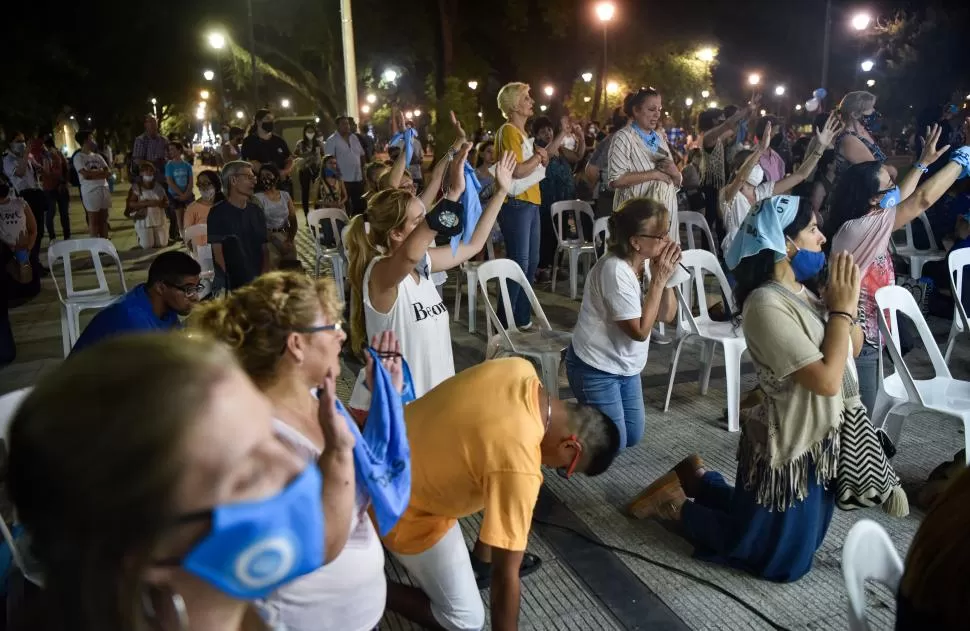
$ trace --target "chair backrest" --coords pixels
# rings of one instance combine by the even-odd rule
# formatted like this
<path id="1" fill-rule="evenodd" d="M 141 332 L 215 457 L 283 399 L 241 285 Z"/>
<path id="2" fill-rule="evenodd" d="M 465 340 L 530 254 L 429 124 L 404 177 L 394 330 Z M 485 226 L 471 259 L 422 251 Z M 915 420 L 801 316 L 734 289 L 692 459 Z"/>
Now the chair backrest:
<path id="1" fill-rule="evenodd" d="M 849 628 L 853 631 L 867 631 L 865 584 L 866 580 L 876 580 L 885 585 L 895 594 L 903 573 L 903 563 L 887 533 L 880 525 L 871 520 L 863 519 L 856 523 L 847 534 L 842 550 L 842 569 L 848 597 Z"/>
<path id="2" fill-rule="evenodd" d="M 196 239 L 203 237 L 207 237 L 207 223 L 201 223 L 199 224 L 195 224 L 184 229 L 183 237 L 190 252 L 194 252 L 198 246 L 196 244 Z"/>
<path id="3" fill-rule="evenodd" d="M 954 299 L 954 321 L 962 320 L 963 331 L 970 335 L 970 321 L 968 321 L 967 308 L 962 301 L 965 282 L 970 282 L 966 277 L 970 274 L 967 268 L 970 267 L 970 248 L 961 248 L 950 252 L 947 261 L 952 295 Z"/>
<path id="4" fill-rule="evenodd" d="M 68 300 L 79 297 L 103 295 L 110 295 L 110 290 L 99 255 L 108 255 L 114 262 L 118 271 L 123 291 L 127 292 L 123 269 L 119 255 L 114 245 L 110 240 L 101 238 L 81 238 L 75 239 L 56 241 L 48 247 L 48 266 L 60 300 Z M 98 282 L 98 288 L 82 290 L 75 289 L 71 264 L 71 254 L 82 252 L 88 253 L 93 261 Z M 58 261 L 62 262 L 64 270 L 65 295 L 61 294 L 54 268 Z"/>
<path id="5" fill-rule="evenodd" d="M 610 232 L 608 224 L 609 217 L 602 217 L 595 219 L 593 226 L 593 243 L 598 258 L 603 256 L 606 252 L 608 248 L 608 243 L 610 236 Z"/>
<path id="6" fill-rule="evenodd" d="M 479 295 L 483 297 L 489 322 L 501 331 L 509 348 L 515 349 L 508 332 L 519 332 L 514 321 L 511 301 L 509 297 L 508 285 L 510 281 L 518 284 L 526 294 L 530 302 L 534 316 L 534 323 L 541 329 L 551 330 L 552 328 L 536 296 L 519 265 L 510 259 L 494 259 L 483 263 L 477 267 L 477 274 L 480 291 Z M 487 289 L 487 282 L 494 279 L 499 283 L 499 295 L 506 318 L 507 328 L 503 328 L 499 319 L 497 312 L 491 303 Z"/>
<path id="7" fill-rule="evenodd" d="M 550 210 L 554 229 L 558 243 L 562 245 L 570 245 L 583 244 L 587 241 L 583 228 L 582 215 L 586 215 L 591 224 L 595 224 L 595 216 L 591 206 L 586 202 L 579 200 L 567 200 L 553 203 Z M 564 239 L 562 235 L 564 234 L 564 214 L 568 211 L 573 211 L 577 234 L 577 239 Z"/>
<path id="8" fill-rule="evenodd" d="M 930 330 L 912 294 L 905 287 L 893 285 L 881 288 L 876 291 L 875 298 L 878 308 L 878 325 L 883 338 L 888 341 L 887 345 L 890 355 L 903 383 L 910 401 L 922 405 L 923 401 L 918 391 L 911 373 L 904 361 L 900 347 L 898 313 L 901 312 L 913 322 L 938 377 L 951 378 L 949 370 Z"/>
<path id="9" fill-rule="evenodd" d="M 194 255 L 201 268 L 201 272 L 200 276 L 204 278 L 213 278 L 215 274 L 214 256 L 213 256 L 211 244 L 206 244 L 197 248 Z"/>
<path id="10" fill-rule="evenodd" d="M 344 210 L 335 208 L 314 209 L 308 213 L 307 219 L 309 227 L 318 251 L 321 249 L 320 239 L 318 234 L 321 221 L 329 221 L 334 237 L 337 242 L 337 249 L 343 250 L 343 237 L 342 232 L 339 228 L 338 221 L 343 222 L 346 226 L 349 222 L 349 218 Z"/>
<path id="11" fill-rule="evenodd" d="M 929 244 L 929 250 L 938 250 L 939 248 L 930 224 L 929 220 L 924 212 L 919 215 L 918 218 L 923 225 Z M 910 249 L 916 249 L 913 235 L 912 222 L 908 222 L 905 226 L 906 247 Z"/>
<path id="12" fill-rule="evenodd" d="M 677 218 L 678 224 L 686 227 L 686 233 L 687 249 L 699 249 L 695 242 L 694 231 L 696 227 L 707 238 L 707 242 L 712 249 L 714 246 L 714 240 L 708 223 L 705 218 L 701 213 L 692 211 L 680 211 Z"/>
<path id="13" fill-rule="evenodd" d="M 725 275 L 715 255 L 707 250 L 693 249 L 683 251 L 681 262 L 690 272 L 690 279 L 678 288 L 685 300 L 690 294 L 691 281 L 698 300 L 699 317 L 695 318 L 691 315 L 689 308 L 685 308 L 686 302 L 681 305 L 682 318 L 689 322 L 711 321 L 708 310 L 704 281 L 705 274 L 713 274 L 717 279 L 721 293 L 725 296 L 729 303 L 726 307 L 730 308 L 732 312 L 736 310 L 732 291 Z"/>

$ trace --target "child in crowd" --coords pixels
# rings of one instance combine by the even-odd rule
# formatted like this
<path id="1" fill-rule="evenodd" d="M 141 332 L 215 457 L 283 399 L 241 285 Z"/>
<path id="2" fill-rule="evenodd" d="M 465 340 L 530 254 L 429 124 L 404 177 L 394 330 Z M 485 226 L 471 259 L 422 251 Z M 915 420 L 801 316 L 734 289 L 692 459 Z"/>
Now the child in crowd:
<path id="1" fill-rule="evenodd" d="M 183 231 L 184 217 L 186 207 L 194 198 L 192 190 L 192 166 L 184 160 L 182 144 L 177 142 L 171 142 L 168 146 L 168 155 L 169 159 L 165 166 L 165 176 L 168 188 L 168 193 L 171 203 L 172 213 L 177 227 L 177 234 L 170 228 L 170 240 L 180 239 Z"/>
<path id="2" fill-rule="evenodd" d="M 134 219 L 134 227 L 138 240 L 139 246 L 144 249 L 151 249 L 165 247 L 167 243 L 168 222 L 165 211 L 166 205 L 166 193 L 164 188 L 157 182 L 155 168 L 150 162 L 143 162 L 139 168 L 139 177 L 133 183 L 126 201 L 125 217 Z"/>
<path id="3" fill-rule="evenodd" d="M 97 151 L 98 147 L 92 131 L 82 130 L 76 133 L 75 139 L 81 148 L 73 157 L 73 165 L 78 174 L 81 199 L 87 215 L 90 237 L 108 238 L 108 230 L 107 223 L 111 200 L 107 179 L 112 175 L 104 159 Z"/>

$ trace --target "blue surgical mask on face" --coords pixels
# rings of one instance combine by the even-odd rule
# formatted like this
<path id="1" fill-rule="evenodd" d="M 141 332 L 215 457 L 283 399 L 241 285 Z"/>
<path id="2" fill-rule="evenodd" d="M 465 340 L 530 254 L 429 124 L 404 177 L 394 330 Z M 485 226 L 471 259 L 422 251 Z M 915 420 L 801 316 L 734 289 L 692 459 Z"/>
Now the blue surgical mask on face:
<path id="1" fill-rule="evenodd" d="M 799 249 L 790 238 L 788 239 L 797 250 L 795 254 L 790 260 L 790 264 L 797 282 L 805 282 L 814 278 L 821 272 L 825 264 L 826 258 L 823 251 L 815 252 L 803 249 Z"/>
<path id="2" fill-rule="evenodd" d="M 211 531 L 182 559 L 159 561 L 158 565 L 180 565 L 189 572 L 201 578 L 225 594 L 241 600 L 254 600 L 266 597 L 278 588 L 321 567 L 324 563 L 324 521 L 321 495 L 322 477 L 315 463 L 310 463 L 305 470 L 277 495 L 260 500 L 219 505 L 208 511 L 183 516 L 179 521 L 183 523 L 211 518 Z"/>
<path id="3" fill-rule="evenodd" d="M 887 209 L 895 208 L 901 200 L 901 194 L 898 186 L 894 186 L 893 188 L 886 191 L 879 203 L 880 208 Z"/>
<path id="4" fill-rule="evenodd" d="M 333 169 L 329 168 L 324 168 L 324 176 L 326 177 L 333 178 L 337 178 L 338 176 L 337 172 Z"/>
<path id="5" fill-rule="evenodd" d="M 875 110 L 869 114 L 865 114 L 861 116 L 860 121 L 864 128 L 870 132 L 876 132 L 880 130 L 881 124 L 881 114 Z"/>

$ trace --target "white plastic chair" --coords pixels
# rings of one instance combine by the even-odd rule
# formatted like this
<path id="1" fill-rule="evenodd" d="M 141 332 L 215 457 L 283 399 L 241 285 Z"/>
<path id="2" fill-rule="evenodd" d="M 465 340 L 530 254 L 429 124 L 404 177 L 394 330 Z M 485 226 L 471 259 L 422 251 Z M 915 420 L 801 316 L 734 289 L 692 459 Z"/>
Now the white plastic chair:
<path id="1" fill-rule="evenodd" d="M 80 334 L 79 313 L 86 309 L 101 309 L 110 305 L 127 293 L 127 288 L 122 265 L 117 251 L 111 240 L 100 238 L 80 238 L 53 242 L 48 249 L 48 265 L 61 305 L 61 321 L 62 341 L 64 356 L 67 357 Z M 71 264 L 71 254 L 87 252 L 93 261 L 99 287 L 81 290 L 75 289 Z M 107 255 L 112 259 L 117 268 L 122 289 L 122 294 L 112 294 L 106 278 L 100 256 Z M 64 291 L 62 291 L 53 268 L 58 261 L 62 262 L 64 269 Z"/>
<path id="2" fill-rule="evenodd" d="M 30 561 L 29 556 L 25 556 L 21 546 L 15 540 L 5 520 L 0 515 L 0 533 L 8 546 L 14 563 L 26 579 L 39 587 L 43 587 L 43 577 L 36 565 Z M 22 402 L 33 388 L 29 387 L 7 393 L 0 397 L 0 436 L 6 444 L 9 458 L 9 429 L 16 413 Z"/>
<path id="3" fill-rule="evenodd" d="M 596 255 L 593 243 L 586 240 L 584 236 L 582 216 L 587 215 L 590 221 L 595 224 L 595 219 L 593 211 L 589 204 L 580 200 L 569 200 L 552 203 L 551 214 L 554 231 L 558 242 L 556 253 L 554 257 L 551 284 L 551 290 L 555 291 L 558 270 L 563 253 L 568 253 L 569 259 L 570 289 L 570 297 L 576 300 L 578 293 L 578 262 L 581 256 L 590 256 L 595 263 Z M 564 239 L 564 214 L 567 210 L 573 212 L 578 238 L 574 239 Z M 587 272 L 593 262 L 587 261 Z"/>
<path id="4" fill-rule="evenodd" d="M 547 390 L 557 397 L 559 390 L 559 370 L 563 352 L 571 342 L 572 333 L 552 328 L 522 270 L 515 262 L 508 259 L 496 259 L 480 264 L 477 271 L 480 294 L 483 298 L 487 317 L 486 330 L 487 345 L 486 360 L 506 355 L 517 355 L 537 361 L 540 365 L 542 381 Z M 509 282 L 516 282 L 527 295 L 533 311 L 533 327 L 527 331 L 521 331 L 515 326 L 508 286 Z M 499 289 L 498 293 L 507 320 L 507 328 L 503 328 L 497 313 L 490 300 L 486 284 L 493 279 L 498 281 Z M 492 326 L 498 330 L 498 334 L 492 336 Z"/>
<path id="5" fill-rule="evenodd" d="M 477 303 L 477 292 L 478 288 L 477 277 L 477 271 L 482 262 L 478 261 L 465 261 L 456 275 L 454 317 L 455 322 L 459 321 L 462 292 L 462 279 L 465 278 L 468 292 L 468 327 L 469 333 L 474 333 L 476 329 Z M 494 246 L 490 237 L 486 244 L 487 260 L 495 260 Z"/>
<path id="6" fill-rule="evenodd" d="M 881 526 L 872 520 L 864 519 L 854 524 L 846 536 L 842 553 L 842 570 L 848 597 L 848 621 L 850 631 L 869 631 L 869 626 L 867 622 L 865 586 L 866 580 L 874 580 L 886 585 L 894 594 L 897 590 L 904 570 L 903 563 L 889 536 Z"/>
<path id="7" fill-rule="evenodd" d="M 334 208 L 325 208 L 310 211 L 307 218 L 315 249 L 315 275 L 319 277 L 321 261 L 326 260 L 330 261 L 334 277 L 343 298 L 345 299 L 344 281 L 346 274 L 346 262 L 343 241 L 343 234 L 337 223 L 342 221 L 346 226 L 349 222 L 349 218 L 343 210 Z M 332 248 L 325 247 L 320 241 L 321 237 L 319 227 L 321 221 L 329 221 L 337 246 Z"/>
<path id="8" fill-rule="evenodd" d="M 929 221 L 924 212 L 917 217 L 923 224 L 930 247 L 926 250 L 915 248 L 912 226 L 912 222 L 906 224 L 904 229 L 905 233 L 905 245 L 897 246 L 891 239 L 890 244 L 896 255 L 909 259 L 911 279 L 919 279 L 922 275 L 922 267 L 926 262 L 946 259 L 946 253 L 938 246 Z"/>
<path id="9" fill-rule="evenodd" d="M 957 339 L 960 334 L 970 335 L 970 322 L 961 298 L 968 266 L 970 266 L 970 248 L 964 248 L 950 252 L 948 259 L 949 277 L 952 295 L 954 299 L 954 313 L 948 340 L 945 349 L 944 360 L 948 364 Z"/>
<path id="10" fill-rule="evenodd" d="M 741 358 L 747 348 L 741 327 L 735 327 L 734 322 L 716 322 L 709 317 L 704 285 L 704 273 L 714 274 L 731 309 L 735 310 L 733 296 L 725 276 L 714 254 L 705 250 L 684 250 L 681 262 L 691 273 L 691 280 L 674 290 L 678 300 L 678 328 L 684 328 L 685 332 L 678 340 L 672 363 L 664 410 L 668 410 L 680 355 L 684 345 L 690 339 L 699 338 L 703 343 L 702 360 L 703 366 L 700 377 L 700 390 L 702 395 L 707 393 L 716 344 L 723 348 L 726 379 L 728 430 L 732 432 L 739 431 L 740 377 Z M 693 317 L 684 290 L 689 291 L 690 281 L 694 286 L 698 301 L 699 316 Z"/>
<path id="11" fill-rule="evenodd" d="M 604 256 L 608 249 L 608 242 L 610 238 L 610 232 L 608 224 L 609 217 L 600 217 L 595 220 L 593 226 L 593 239 L 594 249 L 598 258 Z"/>
<path id="12" fill-rule="evenodd" d="M 897 444 L 902 422 L 910 413 L 920 410 L 928 410 L 959 419 L 963 422 L 967 464 L 970 464 L 970 383 L 952 378 L 945 361 L 921 312 L 911 293 L 901 286 L 888 286 L 877 290 L 875 298 L 879 311 L 878 325 L 896 369 L 895 373 L 887 377 L 883 376 L 873 412 L 873 424 L 877 427 L 882 427 Z M 908 317 L 915 325 L 935 372 L 936 377 L 926 380 L 915 380 L 905 363 L 900 350 L 898 316 L 899 311 Z M 892 415 L 892 424 L 888 423 Z"/>
<path id="13" fill-rule="evenodd" d="M 207 237 L 207 223 L 201 223 L 199 224 L 195 224 L 184 229 L 183 238 L 186 245 L 190 253 L 194 255 L 200 246 L 196 245 L 196 239 L 202 237 Z"/>
<path id="14" fill-rule="evenodd" d="M 686 227 L 686 239 L 687 249 L 701 249 L 696 244 L 694 233 L 695 229 L 699 230 L 707 239 L 708 246 L 713 248 L 715 243 L 708 223 L 705 218 L 701 213 L 693 211 L 680 211 L 678 214 L 678 225 Z"/>

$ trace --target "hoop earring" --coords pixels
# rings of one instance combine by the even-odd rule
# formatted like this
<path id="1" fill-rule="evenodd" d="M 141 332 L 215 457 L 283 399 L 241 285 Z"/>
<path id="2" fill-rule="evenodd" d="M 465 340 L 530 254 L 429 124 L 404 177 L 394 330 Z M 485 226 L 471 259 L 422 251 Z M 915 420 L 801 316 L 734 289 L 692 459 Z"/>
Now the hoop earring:
<path id="1" fill-rule="evenodd" d="M 167 591 L 171 606 L 171 610 L 178 624 L 179 631 L 189 631 L 189 618 L 186 606 L 182 597 L 178 592 L 169 589 Z M 152 588 L 147 588 L 142 590 L 141 596 L 143 613 L 148 620 L 153 622 L 158 629 L 163 629 L 161 618 L 155 608 L 151 592 Z M 153 588 L 159 592 L 164 591 L 160 588 Z"/>

